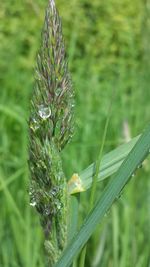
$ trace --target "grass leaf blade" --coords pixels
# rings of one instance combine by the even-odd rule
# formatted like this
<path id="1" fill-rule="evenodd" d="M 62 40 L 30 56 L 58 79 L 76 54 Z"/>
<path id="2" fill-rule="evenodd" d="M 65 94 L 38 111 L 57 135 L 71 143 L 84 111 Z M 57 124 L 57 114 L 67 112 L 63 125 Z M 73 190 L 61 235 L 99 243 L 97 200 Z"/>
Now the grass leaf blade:
<path id="1" fill-rule="evenodd" d="M 101 161 L 101 166 L 100 171 L 98 177 L 98 182 L 101 181 L 106 178 L 115 173 L 119 168 L 129 153 L 136 143 L 140 136 L 136 136 L 138 137 L 135 137 L 130 141 L 129 142 L 122 145 L 121 145 L 115 149 L 103 156 L 102 160 Z M 91 187 L 92 183 L 92 181 L 95 170 L 94 165 L 95 167 L 95 163 L 93 163 L 81 172 L 79 176 L 80 178 L 80 183 L 81 185 L 82 186 L 78 187 L 78 183 L 74 182 L 74 180 L 70 180 L 68 184 L 68 189 L 70 194 L 75 194 L 73 193 L 82 192 L 79 190 L 85 191 Z"/>
<path id="2" fill-rule="evenodd" d="M 84 245 L 90 237 L 98 223 L 100 223 L 103 218 L 105 214 L 109 209 L 116 198 L 117 198 L 124 187 L 134 173 L 148 155 L 150 150 L 150 124 L 145 131 L 141 136 L 119 169 L 117 173 L 114 178 L 110 180 L 101 197 L 95 206 L 87 217 L 81 228 L 67 247 L 63 253 L 61 258 L 55 266 L 56 267 L 68 267 L 71 263 L 74 257 Z"/>

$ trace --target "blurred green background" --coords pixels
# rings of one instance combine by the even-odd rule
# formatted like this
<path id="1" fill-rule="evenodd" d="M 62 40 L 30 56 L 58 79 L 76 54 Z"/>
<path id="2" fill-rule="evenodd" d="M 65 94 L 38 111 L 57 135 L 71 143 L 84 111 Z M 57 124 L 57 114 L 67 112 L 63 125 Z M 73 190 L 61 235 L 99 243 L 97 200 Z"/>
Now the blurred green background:
<path id="1" fill-rule="evenodd" d="M 57 0 L 57 6 L 63 22 L 63 29 L 72 77 L 76 94 L 76 131 L 73 139 L 63 153 L 64 170 L 68 178 L 75 172 L 79 172 L 96 159 L 108 111 L 112 90 L 116 91 L 110 123 L 104 152 L 108 152 L 131 137 L 138 135 L 150 120 L 150 55 L 149 51 L 150 35 L 150 3 L 146 0 L 92 0 Z M 30 95 L 33 87 L 35 62 L 40 43 L 40 34 L 44 18 L 44 12 L 47 2 L 46 0 L 0 0 L 0 147 L 0 267 L 45 267 L 45 262 L 43 244 L 43 237 L 37 214 L 29 204 L 28 190 L 29 178 L 27 164 L 27 124 Z M 99 267 L 148 267 L 150 263 L 150 178 L 150 162 L 148 158 L 143 167 L 126 187 L 122 196 L 113 206 L 109 213 L 105 218 L 103 224 L 97 229 L 88 246 L 86 266 Z M 88 205 L 86 192 L 82 197 L 82 204 L 80 208 L 80 218 L 84 216 L 84 211 Z M 102 182 L 97 194 L 99 195 L 104 186 Z"/>

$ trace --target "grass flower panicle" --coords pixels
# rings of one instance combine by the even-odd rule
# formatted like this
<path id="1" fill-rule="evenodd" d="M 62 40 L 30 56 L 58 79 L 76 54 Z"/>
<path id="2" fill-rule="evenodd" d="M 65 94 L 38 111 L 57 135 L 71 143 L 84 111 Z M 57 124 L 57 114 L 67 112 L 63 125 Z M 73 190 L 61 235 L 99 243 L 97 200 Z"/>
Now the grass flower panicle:
<path id="1" fill-rule="evenodd" d="M 46 240 L 45 244 L 49 257 L 50 266 L 54 264 L 57 260 L 65 246 L 67 235 L 67 209 L 68 205 L 67 186 L 65 176 L 62 167 L 60 155 L 60 151 L 65 147 L 72 135 L 73 131 L 73 114 L 72 110 L 74 105 L 73 101 L 73 90 L 67 63 L 62 31 L 61 21 L 55 5 L 54 1 L 50 0 L 46 10 L 45 21 L 43 30 L 41 47 L 37 57 L 37 61 L 35 83 L 35 87 L 33 91 L 30 110 L 29 129 L 29 164 L 31 176 L 30 191 L 30 205 L 36 208 L 40 216 L 41 223 L 44 230 Z"/>

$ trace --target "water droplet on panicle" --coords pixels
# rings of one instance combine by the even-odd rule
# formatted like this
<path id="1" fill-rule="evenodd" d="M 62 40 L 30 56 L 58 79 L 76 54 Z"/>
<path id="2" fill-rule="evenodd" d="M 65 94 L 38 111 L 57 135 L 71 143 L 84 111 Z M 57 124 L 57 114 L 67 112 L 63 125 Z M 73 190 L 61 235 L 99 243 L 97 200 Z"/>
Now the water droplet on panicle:
<path id="1" fill-rule="evenodd" d="M 45 215 L 50 215 L 50 208 L 48 207 L 46 207 L 44 211 Z"/>
<path id="2" fill-rule="evenodd" d="M 37 203 L 35 202 L 37 201 L 32 201 L 34 202 L 30 202 L 30 206 L 31 206 L 35 207 Z"/>
<path id="3" fill-rule="evenodd" d="M 51 111 L 50 107 L 46 106 L 42 104 L 42 105 L 39 106 L 39 111 L 38 112 L 40 117 L 44 120 L 50 117 L 51 115 Z"/>
<path id="4" fill-rule="evenodd" d="M 56 210 L 60 210 L 62 207 L 62 203 L 61 203 L 58 201 L 56 201 L 55 204 Z"/>
<path id="5" fill-rule="evenodd" d="M 57 209 L 60 210 L 62 206 L 61 203 L 57 203 Z"/>
<path id="6" fill-rule="evenodd" d="M 36 79 L 40 81 L 41 80 L 41 76 L 39 72 L 37 70 L 36 73 Z"/>
<path id="7" fill-rule="evenodd" d="M 32 118 L 32 121 L 30 123 L 30 128 L 34 131 L 35 131 L 39 128 L 39 124 L 37 120 L 34 118 Z"/>

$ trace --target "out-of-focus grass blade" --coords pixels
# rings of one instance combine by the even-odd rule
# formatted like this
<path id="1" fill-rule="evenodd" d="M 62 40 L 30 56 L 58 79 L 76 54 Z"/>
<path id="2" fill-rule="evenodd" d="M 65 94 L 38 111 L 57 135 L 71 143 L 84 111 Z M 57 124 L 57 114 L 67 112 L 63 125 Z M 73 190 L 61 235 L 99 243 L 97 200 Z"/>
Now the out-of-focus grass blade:
<path id="1" fill-rule="evenodd" d="M 8 116 L 19 122 L 21 125 L 24 125 L 26 121 L 25 120 L 24 114 L 23 113 L 21 109 L 20 108 L 17 110 L 16 111 L 14 107 L 12 108 L 5 106 L 1 104 L 0 105 L 0 113 L 3 113 Z"/>
<path id="2" fill-rule="evenodd" d="M 119 147 L 108 153 L 102 158 L 101 162 L 100 171 L 98 177 L 98 181 L 100 181 L 108 177 L 113 174 L 118 170 L 122 163 L 138 140 L 140 136 L 138 136 L 134 138 L 129 142 L 119 146 Z M 73 180 L 72 178 L 68 183 L 68 189 L 70 194 L 73 194 L 79 192 L 85 191 L 91 187 L 94 174 L 95 170 L 95 163 L 91 164 L 91 165 L 81 172 L 79 176 L 73 176 Z"/>
<path id="3" fill-rule="evenodd" d="M 27 231 L 26 225 L 23 218 L 17 205 L 15 201 L 8 188 L 7 187 L 3 174 L 1 167 L 0 169 L 0 180 L 1 188 L 2 188 L 7 200 L 12 208 L 14 212 L 17 215 L 20 222 L 20 223 L 25 231 Z"/>
<path id="4" fill-rule="evenodd" d="M 0 183 L 0 191 L 1 191 L 7 186 L 11 183 L 13 182 L 20 177 L 21 173 L 22 175 L 24 171 L 24 168 L 20 169 L 10 176 L 5 182 L 6 183 L 1 184 L 3 183 Z"/>
<path id="5" fill-rule="evenodd" d="M 118 198 L 122 190 L 136 170 L 140 167 L 143 161 L 148 155 L 150 152 L 150 124 L 139 139 L 136 144 L 128 155 L 119 169 L 116 175 L 110 181 L 103 192 L 102 195 L 98 201 L 95 206 L 87 217 L 80 230 L 76 234 L 72 240 L 64 251 L 60 260 L 56 263 L 55 267 L 68 267 L 71 263 L 74 257 L 85 244 L 89 239 L 98 223 L 100 223 L 106 213 L 110 208 L 114 200 Z"/>

